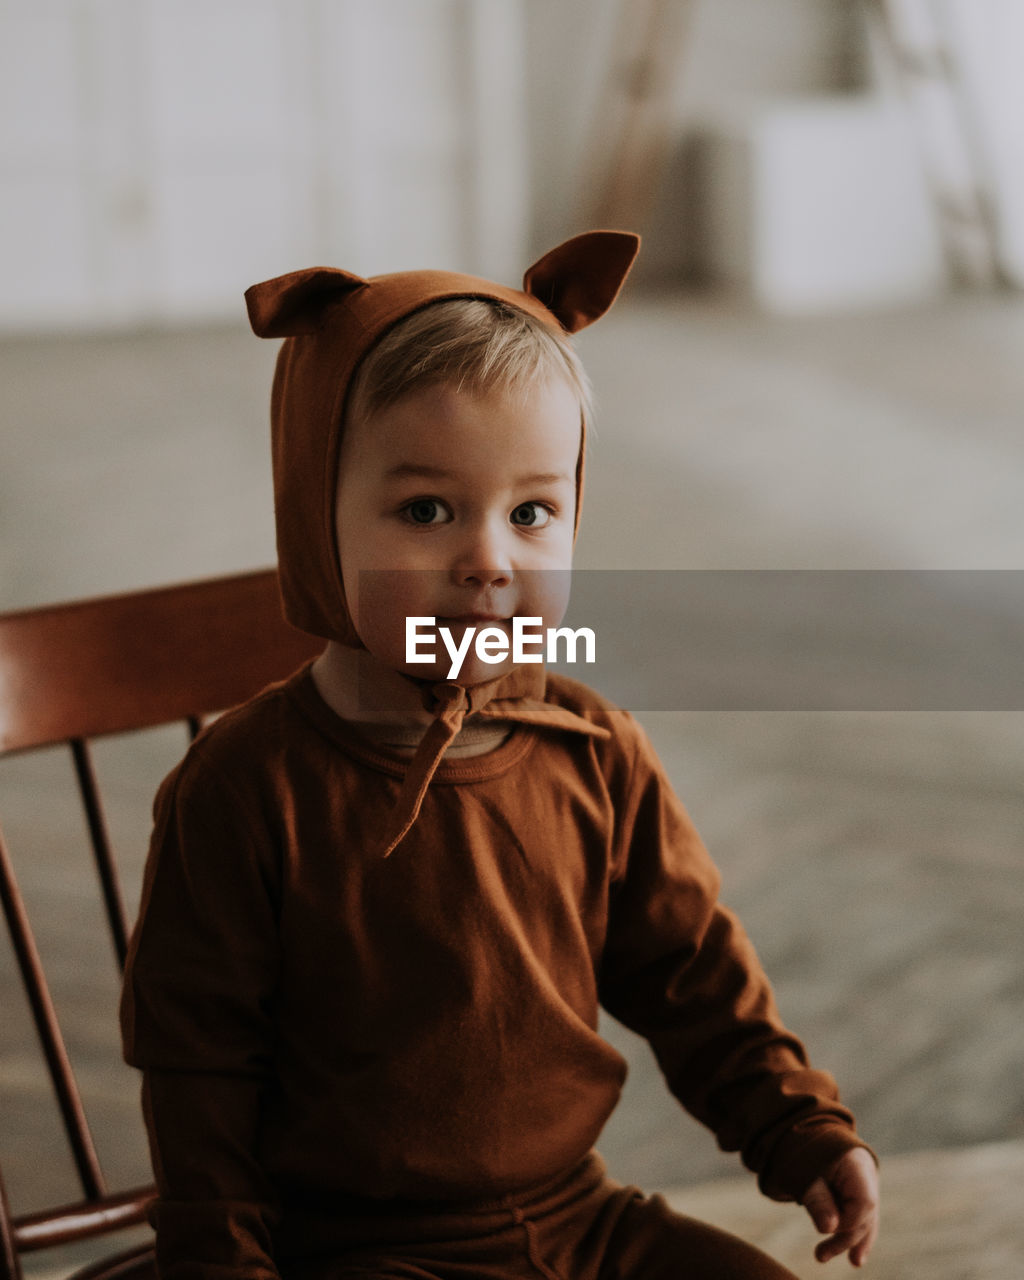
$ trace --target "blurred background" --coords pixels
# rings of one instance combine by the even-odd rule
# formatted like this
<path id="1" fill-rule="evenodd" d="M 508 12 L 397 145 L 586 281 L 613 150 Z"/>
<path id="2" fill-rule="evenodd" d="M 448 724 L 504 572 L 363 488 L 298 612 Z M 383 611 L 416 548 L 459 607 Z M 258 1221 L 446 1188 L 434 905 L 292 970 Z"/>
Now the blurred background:
<path id="1" fill-rule="evenodd" d="M 251 337 L 240 296 L 250 283 L 317 262 L 365 274 L 433 264 L 516 282 L 527 264 L 565 237 L 599 224 L 642 231 L 642 261 L 616 309 L 579 340 L 598 398 L 578 565 L 606 569 L 1019 569 L 1024 563 L 1021 491 L 1024 315 L 1024 7 L 1015 0 L 93 0 L 3 0 L 0 6 L 0 601 L 3 610 L 264 566 L 274 560 L 266 411 L 276 345 Z M 1024 1264 L 1018 1198 L 1024 1167 L 1021 713 L 936 708 L 912 712 L 648 712 L 642 716 L 774 978 L 785 1017 L 838 1079 L 887 1168 L 890 1225 L 868 1275 L 1006 1279 Z M 69 766 L 48 751 L 0 765 L 0 816 L 28 896 L 48 923 L 41 936 L 111 1180 L 146 1179 L 132 1074 L 116 1065 L 115 980 L 91 911 L 80 819 L 56 800 Z M 601 1145 L 613 1171 L 758 1239 L 809 1275 L 811 1233 L 796 1210 L 762 1204 L 735 1164 L 668 1099 L 644 1047 L 609 1025 L 633 1064 L 631 1086 Z M 26 1015 L 5 993 L 0 1045 L 0 1161 L 16 1209 L 77 1194 L 58 1146 Z M 102 746 L 100 766 L 132 893 L 136 893 L 152 792 L 184 744 L 162 734 Z"/>

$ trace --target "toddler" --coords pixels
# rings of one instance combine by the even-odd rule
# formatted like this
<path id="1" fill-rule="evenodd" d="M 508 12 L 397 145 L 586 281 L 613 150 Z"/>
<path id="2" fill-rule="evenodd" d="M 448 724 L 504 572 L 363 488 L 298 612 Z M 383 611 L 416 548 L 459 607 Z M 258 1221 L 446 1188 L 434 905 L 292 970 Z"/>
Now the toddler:
<path id="1" fill-rule="evenodd" d="M 626 1064 L 596 1032 L 599 1004 L 650 1041 L 673 1094 L 756 1172 L 767 1195 L 803 1203 L 826 1238 L 816 1252 L 863 1262 L 876 1235 L 876 1168 L 829 1076 L 810 1068 L 801 1045 L 781 1024 L 769 986 L 739 923 L 717 900 L 718 876 L 638 724 L 583 685 L 508 658 L 492 663 L 471 647 L 454 682 L 443 645 L 433 665 L 408 662 L 405 619 L 432 617 L 460 646 L 472 627 L 510 636 L 515 616 L 556 626 L 563 613 L 582 488 L 588 384 L 568 338 L 611 306 L 639 245 L 627 233 L 591 232 L 556 248 L 527 272 L 522 292 L 451 272 L 408 272 L 368 279 L 321 267 L 266 281 L 246 294 L 256 334 L 283 338 L 271 401 L 280 581 L 288 619 L 327 643 L 314 663 L 211 724 L 163 785 L 121 1006 L 126 1058 L 143 1071 L 143 1100 L 159 1194 L 154 1213 L 159 1271 L 166 1280 L 353 1280 L 360 1278 L 608 1280 L 784 1280 L 790 1273 L 757 1250 L 610 1179 L 592 1148 L 620 1093 Z"/>

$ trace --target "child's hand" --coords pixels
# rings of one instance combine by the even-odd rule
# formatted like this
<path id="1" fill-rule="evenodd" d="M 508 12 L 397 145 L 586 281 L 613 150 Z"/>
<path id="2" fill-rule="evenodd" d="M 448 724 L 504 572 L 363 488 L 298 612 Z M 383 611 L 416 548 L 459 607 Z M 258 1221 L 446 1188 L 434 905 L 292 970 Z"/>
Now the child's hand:
<path id="1" fill-rule="evenodd" d="M 879 1193 L 877 1169 L 870 1153 L 863 1148 L 856 1148 L 845 1153 L 822 1178 L 817 1179 L 807 1190 L 803 1202 L 818 1230 L 831 1235 L 816 1246 L 815 1255 L 819 1262 L 825 1262 L 849 1250 L 851 1264 L 859 1267 L 865 1261 L 878 1233 L 879 1217 Z"/>

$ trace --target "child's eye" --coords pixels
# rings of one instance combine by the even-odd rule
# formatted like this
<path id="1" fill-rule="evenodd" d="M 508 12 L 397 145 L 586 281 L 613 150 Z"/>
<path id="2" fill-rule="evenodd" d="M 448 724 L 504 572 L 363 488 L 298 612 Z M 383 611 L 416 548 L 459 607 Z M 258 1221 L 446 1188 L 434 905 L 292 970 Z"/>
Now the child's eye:
<path id="1" fill-rule="evenodd" d="M 450 514 L 444 504 L 435 499 L 430 498 L 416 499 L 402 508 L 402 512 L 410 522 L 420 525 L 427 525 L 445 522 L 450 518 Z"/>
<path id="2" fill-rule="evenodd" d="M 513 523 L 522 526 L 537 528 L 543 527 L 551 521 L 553 513 L 549 508 L 538 502 L 528 502 L 519 505 L 512 512 L 510 517 Z"/>

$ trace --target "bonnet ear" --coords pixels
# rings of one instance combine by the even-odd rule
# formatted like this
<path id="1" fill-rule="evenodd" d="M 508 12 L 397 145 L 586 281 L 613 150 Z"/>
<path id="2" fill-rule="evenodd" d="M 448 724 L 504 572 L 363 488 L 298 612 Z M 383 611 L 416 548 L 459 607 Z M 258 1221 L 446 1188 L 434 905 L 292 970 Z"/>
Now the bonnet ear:
<path id="1" fill-rule="evenodd" d="M 367 283 L 363 278 L 335 268 L 318 267 L 293 272 L 252 286 L 246 291 L 245 296 L 251 327 L 257 336 L 271 338 L 311 333 L 317 329 L 323 307 L 339 295 L 360 287 Z"/>
<path id="2" fill-rule="evenodd" d="M 631 268 L 639 249 L 640 238 L 637 234 L 615 231 L 591 231 L 577 236 L 554 248 L 528 269 L 524 277 L 524 290 L 544 304 L 559 320 L 567 332 L 574 333 L 600 318 L 614 302 Z"/>

